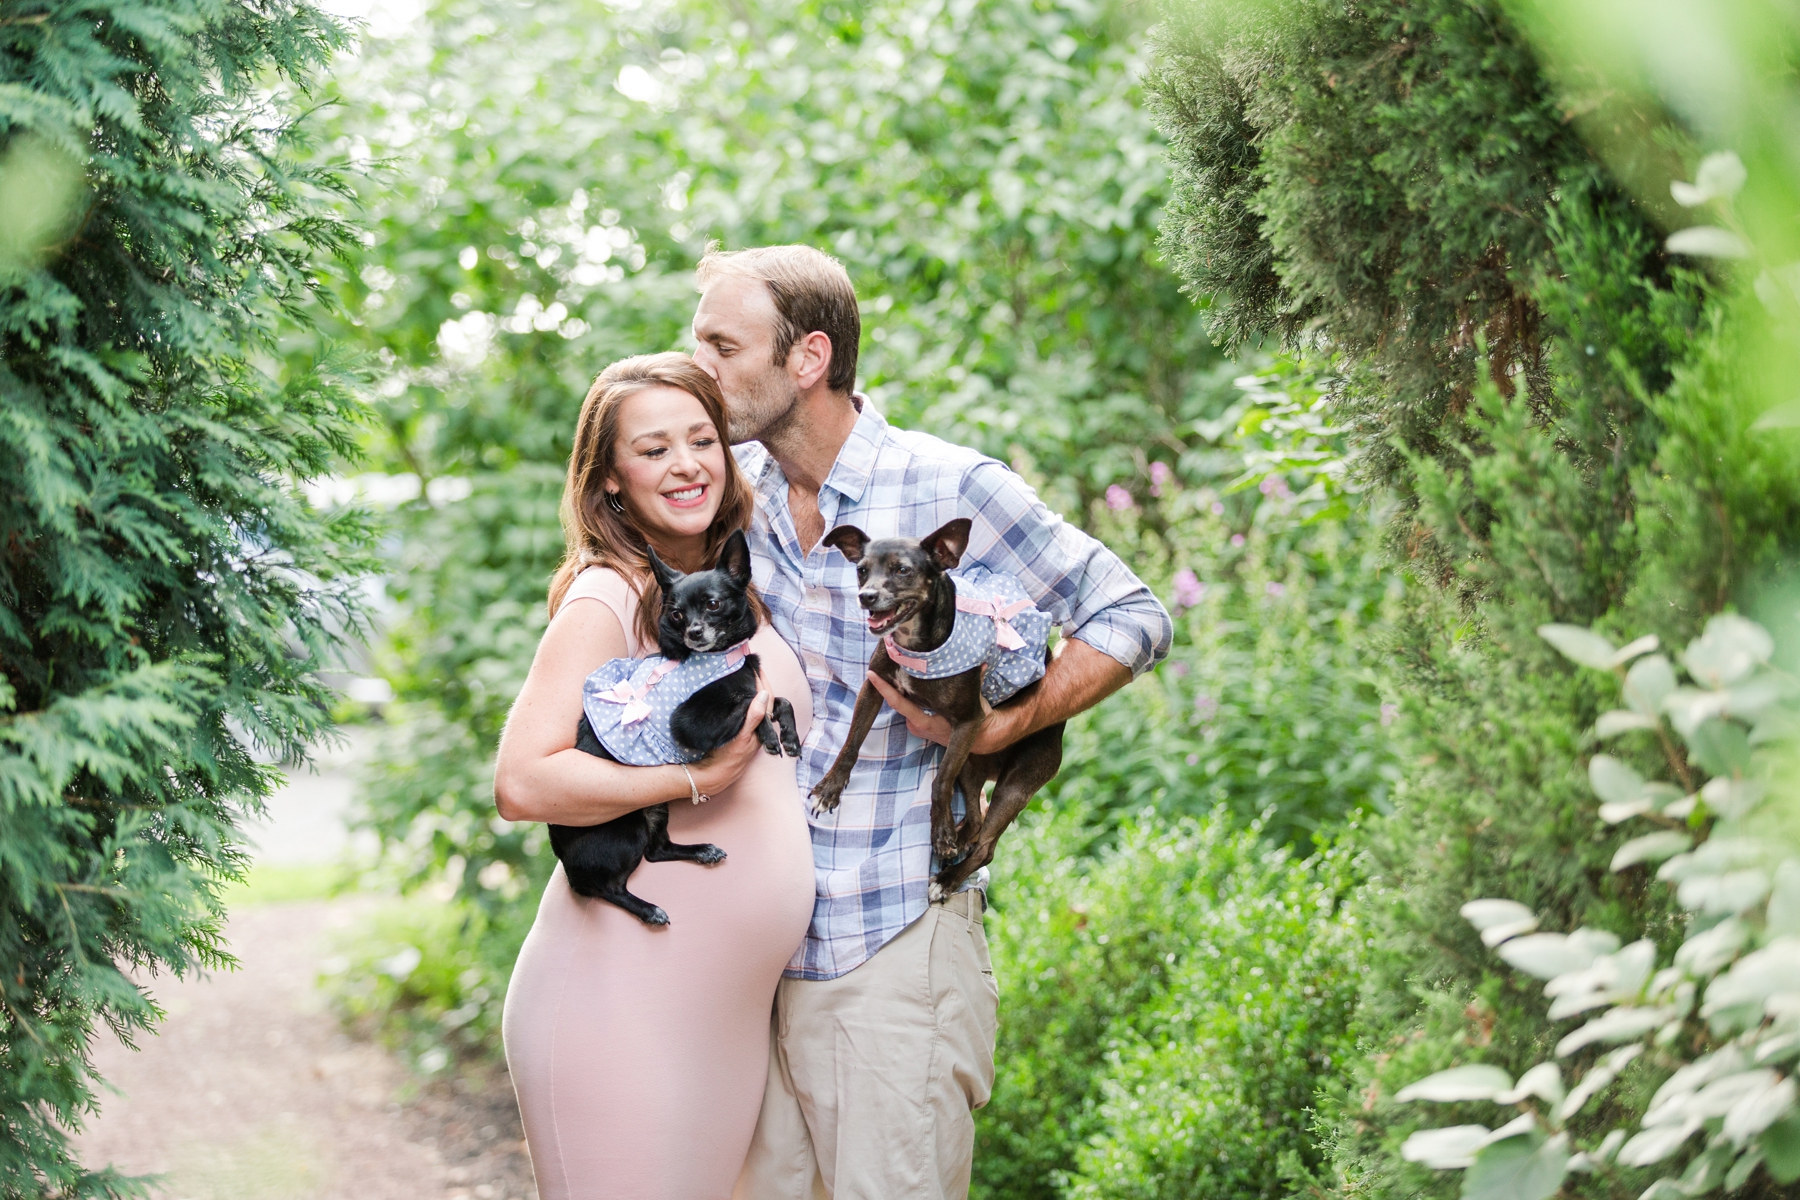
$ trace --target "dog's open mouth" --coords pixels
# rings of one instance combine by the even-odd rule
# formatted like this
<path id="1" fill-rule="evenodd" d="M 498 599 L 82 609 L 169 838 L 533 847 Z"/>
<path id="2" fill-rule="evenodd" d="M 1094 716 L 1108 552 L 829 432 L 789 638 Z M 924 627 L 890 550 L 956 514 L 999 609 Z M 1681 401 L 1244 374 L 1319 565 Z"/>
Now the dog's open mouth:
<path id="1" fill-rule="evenodd" d="M 898 604 L 893 608 L 879 612 L 870 609 L 867 616 L 868 629 L 871 634 L 881 635 L 890 631 L 904 618 L 908 606 Z"/>

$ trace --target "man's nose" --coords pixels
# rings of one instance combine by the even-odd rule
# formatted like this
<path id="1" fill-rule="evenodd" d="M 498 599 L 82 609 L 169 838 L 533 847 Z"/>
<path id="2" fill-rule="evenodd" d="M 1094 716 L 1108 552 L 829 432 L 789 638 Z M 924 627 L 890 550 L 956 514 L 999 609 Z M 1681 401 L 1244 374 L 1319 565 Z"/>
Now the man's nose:
<path id="1" fill-rule="evenodd" d="M 716 365 L 713 361 L 713 351 L 710 345 L 703 341 L 699 341 L 693 355 L 694 363 L 717 382 L 720 378 Z"/>

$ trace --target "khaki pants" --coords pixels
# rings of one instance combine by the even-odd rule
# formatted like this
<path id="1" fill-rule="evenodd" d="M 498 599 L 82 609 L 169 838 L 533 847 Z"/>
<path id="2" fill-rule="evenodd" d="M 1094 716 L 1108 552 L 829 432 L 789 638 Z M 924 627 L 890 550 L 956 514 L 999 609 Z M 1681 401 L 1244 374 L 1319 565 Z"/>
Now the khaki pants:
<path id="1" fill-rule="evenodd" d="M 835 980 L 782 980 L 773 1014 L 770 1071 L 760 1118 L 733 1200 L 960 1200 L 968 1194 L 974 1141 L 973 1110 L 988 1102 L 993 1083 L 998 994 L 983 930 L 984 897 L 970 889 L 936 905 L 862 965 Z"/>

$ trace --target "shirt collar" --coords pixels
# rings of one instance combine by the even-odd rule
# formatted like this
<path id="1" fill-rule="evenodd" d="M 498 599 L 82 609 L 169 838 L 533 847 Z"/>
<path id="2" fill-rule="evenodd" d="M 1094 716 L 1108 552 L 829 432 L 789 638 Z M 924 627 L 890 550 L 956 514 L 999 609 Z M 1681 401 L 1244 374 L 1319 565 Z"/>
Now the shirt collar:
<path id="1" fill-rule="evenodd" d="M 859 416 L 824 483 L 852 503 L 860 501 L 872 477 L 880 448 L 885 438 L 888 424 L 860 392 L 851 397 L 859 410 Z"/>

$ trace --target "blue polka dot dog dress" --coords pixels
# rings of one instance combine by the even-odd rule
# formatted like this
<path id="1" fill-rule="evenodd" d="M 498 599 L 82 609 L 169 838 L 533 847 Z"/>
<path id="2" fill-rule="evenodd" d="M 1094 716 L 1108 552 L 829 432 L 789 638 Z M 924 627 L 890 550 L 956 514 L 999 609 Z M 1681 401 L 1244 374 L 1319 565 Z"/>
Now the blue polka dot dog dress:
<path id="1" fill-rule="evenodd" d="M 670 723 L 674 710 L 697 691 L 741 668 L 747 653 L 747 641 L 720 652 L 696 653 L 681 662 L 661 656 L 612 659 L 586 678 L 583 690 L 583 710 L 601 744 L 622 764 L 646 766 L 693 762 L 699 757 L 682 752 L 673 739 Z"/>
<path id="2" fill-rule="evenodd" d="M 1044 657 L 1051 617 L 1036 606 L 1017 579 L 974 565 L 950 576 L 956 591 L 956 618 L 950 637 L 937 649 L 921 653 L 899 647 L 890 633 L 884 640 L 887 653 L 897 666 L 916 678 L 933 679 L 953 676 L 985 663 L 981 694 L 991 707 L 999 704 L 1044 675 Z"/>

